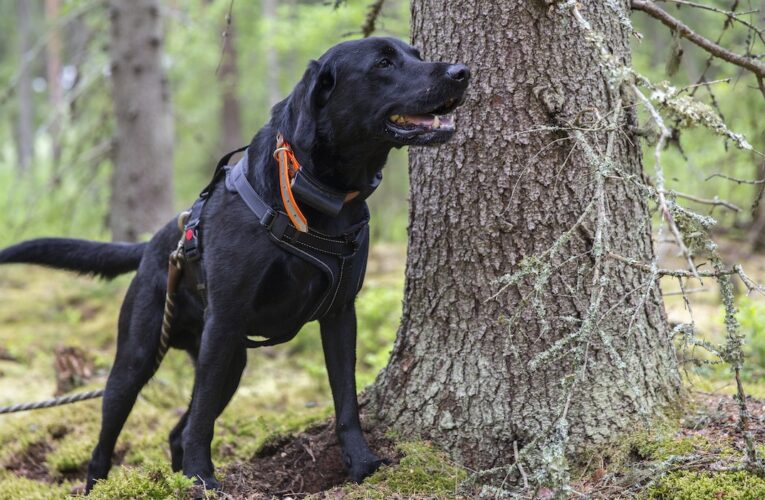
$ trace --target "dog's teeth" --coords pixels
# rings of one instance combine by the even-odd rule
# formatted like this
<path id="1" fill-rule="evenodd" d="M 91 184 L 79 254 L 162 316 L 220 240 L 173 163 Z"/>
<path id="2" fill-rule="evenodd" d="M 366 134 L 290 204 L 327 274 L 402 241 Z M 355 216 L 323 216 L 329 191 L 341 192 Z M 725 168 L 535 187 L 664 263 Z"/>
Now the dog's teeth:
<path id="1" fill-rule="evenodd" d="M 432 128 L 436 129 L 440 128 L 440 120 L 438 116 L 435 116 L 435 117 L 432 123 Z"/>

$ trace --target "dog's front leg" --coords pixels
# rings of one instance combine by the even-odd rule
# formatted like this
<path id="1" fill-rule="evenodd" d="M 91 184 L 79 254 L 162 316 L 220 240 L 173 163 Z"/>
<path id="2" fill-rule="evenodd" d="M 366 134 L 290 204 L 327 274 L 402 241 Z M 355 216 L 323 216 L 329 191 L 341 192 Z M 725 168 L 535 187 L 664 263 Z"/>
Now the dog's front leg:
<path id="1" fill-rule="evenodd" d="M 344 462 L 351 479 L 356 482 L 360 482 L 375 471 L 385 462 L 377 457 L 370 449 L 362 433 L 359 416 L 355 377 L 356 347 L 356 322 L 355 307 L 351 303 L 346 309 L 328 316 L 320 320 L 322 342 L 329 379 L 334 401 L 336 420 L 336 430 L 341 447 Z"/>
<path id="2" fill-rule="evenodd" d="M 182 468 L 185 475 L 202 483 L 208 489 L 219 489 L 220 485 L 215 477 L 210 448 L 213 436 L 215 420 L 227 405 L 239 384 L 246 362 L 245 336 L 240 327 L 232 322 L 225 323 L 216 319 L 211 313 L 207 319 L 202 338 L 196 370 L 195 384 L 187 422 L 183 431 L 183 449 Z"/>

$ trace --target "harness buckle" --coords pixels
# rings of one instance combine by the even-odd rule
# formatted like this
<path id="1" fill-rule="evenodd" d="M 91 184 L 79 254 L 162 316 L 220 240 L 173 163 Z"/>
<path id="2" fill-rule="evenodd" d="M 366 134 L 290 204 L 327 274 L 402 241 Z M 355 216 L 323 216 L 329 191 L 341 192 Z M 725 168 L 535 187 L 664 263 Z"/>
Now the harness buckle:
<path id="1" fill-rule="evenodd" d="M 268 209 L 261 218 L 260 222 L 265 228 L 270 230 L 273 223 L 276 217 L 276 212 L 272 209 Z"/>
<path id="2" fill-rule="evenodd" d="M 183 254 L 187 262 L 194 262 L 199 260 L 200 256 L 198 240 L 198 234 L 195 227 L 193 228 L 188 228 L 184 233 L 183 240 Z"/>

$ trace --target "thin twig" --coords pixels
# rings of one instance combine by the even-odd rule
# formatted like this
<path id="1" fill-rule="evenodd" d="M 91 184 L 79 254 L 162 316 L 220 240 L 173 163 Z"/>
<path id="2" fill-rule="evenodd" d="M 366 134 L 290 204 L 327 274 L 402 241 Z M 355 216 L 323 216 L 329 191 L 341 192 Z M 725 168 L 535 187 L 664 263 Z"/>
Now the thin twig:
<path id="1" fill-rule="evenodd" d="M 663 119 L 648 98 L 644 96 L 638 87 L 633 83 L 631 86 L 635 94 L 643 103 L 658 127 L 660 131 L 660 137 L 656 145 L 654 152 L 654 166 L 656 177 L 656 191 L 660 209 L 682 253 L 686 259 L 693 274 L 698 276 L 697 270 L 692 258 L 690 251 L 683 241 L 683 238 L 675 222 L 666 200 L 665 196 L 664 177 L 660 159 L 662 150 L 671 136 L 671 133 L 664 123 Z"/>
<path id="2" fill-rule="evenodd" d="M 234 2 L 234 0 L 231 0 L 230 2 L 228 11 L 225 18 L 225 25 L 224 30 L 221 35 L 222 40 L 221 51 L 220 57 L 216 69 L 215 74 L 218 75 L 224 59 L 226 51 L 226 38 L 230 36 L 230 29 L 232 22 L 232 17 Z"/>
<path id="3" fill-rule="evenodd" d="M 670 191 L 668 194 L 681 198 L 689 200 L 697 203 L 715 206 L 721 206 L 727 208 L 736 212 L 740 212 L 741 208 L 734 204 L 730 202 L 720 199 L 716 197 L 712 199 L 707 199 L 698 197 L 693 195 L 682 193 L 674 191 Z"/>
<path id="4" fill-rule="evenodd" d="M 646 263 L 627 257 L 613 253 L 607 253 L 608 257 L 617 261 L 622 262 L 636 268 L 647 272 L 651 272 L 663 276 L 668 276 L 688 278 L 701 278 L 705 277 L 718 278 L 721 276 L 738 274 L 735 269 L 725 269 L 717 271 L 701 271 L 697 270 L 693 273 L 687 270 L 679 269 L 654 268 L 651 264 Z"/>
<path id="5" fill-rule="evenodd" d="M 712 6 L 685 0 L 656 0 L 662 2 L 668 2 L 714 12 L 724 15 L 729 19 L 748 27 L 748 28 L 757 33 L 761 40 L 765 43 L 765 39 L 763 36 L 763 30 L 757 27 L 751 23 L 738 16 L 750 14 L 759 13 L 759 9 L 753 9 L 746 11 L 738 12 L 738 13 L 731 10 L 725 10 Z"/>
<path id="6" fill-rule="evenodd" d="M 369 11 L 366 18 L 364 25 L 362 27 L 362 32 L 364 39 L 372 35 L 376 28 L 376 22 L 382 9 L 385 0 L 377 0 L 369 6 Z"/>
<path id="7" fill-rule="evenodd" d="M 517 441 L 513 441 L 513 446 L 515 461 L 517 468 L 521 475 L 523 482 L 524 490 L 528 490 L 529 485 L 527 476 L 524 470 L 520 461 L 519 453 L 517 443 Z"/>
<path id="8" fill-rule="evenodd" d="M 705 181 L 709 181 L 710 179 L 718 177 L 734 182 L 738 184 L 743 184 L 760 185 L 765 184 L 765 179 L 759 179 L 751 180 L 735 178 L 733 177 L 718 173 L 706 177 Z"/>

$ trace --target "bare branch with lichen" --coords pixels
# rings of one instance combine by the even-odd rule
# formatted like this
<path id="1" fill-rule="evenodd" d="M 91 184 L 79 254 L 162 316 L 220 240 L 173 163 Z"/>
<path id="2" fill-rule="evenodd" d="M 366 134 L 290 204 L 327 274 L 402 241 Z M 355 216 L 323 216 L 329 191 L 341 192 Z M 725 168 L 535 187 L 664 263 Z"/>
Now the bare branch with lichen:
<path id="1" fill-rule="evenodd" d="M 671 136 L 669 129 L 665 126 L 664 121 L 656 109 L 635 84 L 630 85 L 635 94 L 643 103 L 660 131 L 660 136 L 654 151 L 654 170 L 656 178 L 656 191 L 660 209 L 676 241 L 692 272 L 697 276 L 697 271 L 690 252 L 683 239 L 683 237 L 676 224 L 672 213 L 667 203 L 665 195 L 664 176 L 660 158 L 663 149 Z"/>

